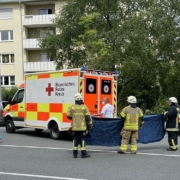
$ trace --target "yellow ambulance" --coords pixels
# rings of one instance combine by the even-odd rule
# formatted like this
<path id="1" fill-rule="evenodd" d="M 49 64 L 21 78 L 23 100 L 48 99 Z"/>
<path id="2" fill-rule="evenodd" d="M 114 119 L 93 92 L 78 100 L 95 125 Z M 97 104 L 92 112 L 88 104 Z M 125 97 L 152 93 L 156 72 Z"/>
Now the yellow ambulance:
<path id="1" fill-rule="evenodd" d="M 118 72 L 112 72 L 86 69 L 86 66 L 78 69 L 72 69 L 55 71 L 51 72 L 35 73 L 25 75 L 25 80 L 9 103 L 4 109 L 3 113 L 4 117 L 3 119 L 7 133 L 12 133 L 16 130 L 20 128 L 34 128 L 37 132 L 41 132 L 44 129 L 50 129 L 50 135 L 52 139 L 59 139 L 61 131 L 67 131 L 71 125 L 71 121 L 66 117 L 66 113 L 68 109 L 68 107 L 74 103 L 74 95 L 78 92 L 82 94 L 85 103 L 88 107 L 90 111 L 91 115 L 96 114 L 102 109 L 102 102 L 105 96 L 110 99 L 110 103 L 114 105 L 115 115 L 117 110 L 116 102 L 117 92 L 117 82 Z"/>

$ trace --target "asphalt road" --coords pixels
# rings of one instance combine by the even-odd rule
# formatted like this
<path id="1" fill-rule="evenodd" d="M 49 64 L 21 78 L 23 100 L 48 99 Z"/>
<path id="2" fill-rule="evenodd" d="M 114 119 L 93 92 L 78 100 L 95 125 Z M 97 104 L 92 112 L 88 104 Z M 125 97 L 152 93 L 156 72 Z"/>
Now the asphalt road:
<path id="1" fill-rule="evenodd" d="M 75 180 L 80 179 L 85 180 L 119 180 L 123 179 L 128 180 L 159 180 L 180 179 L 180 174 L 179 170 L 180 162 L 180 150 L 175 152 L 170 152 L 166 151 L 167 146 L 167 135 L 161 142 L 145 145 L 139 144 L 138 154 L 134 155 L 130 154 L 123 155 L 115 153 L 120 147 L 110 147 L 89 146 L 87 147 L 88 151 L 91 155 L 91 158 L 85 159 L 78 158 L 76 159 L 72 158 L 72 151 L 71 149 L 72 145 L 71 141 L 66 138 L 59 140 L 54 140 L 50 139 L 48 131 L 38 134 L 32 129 L 22 129 L 13 134 L 7 134 L 4 127 L 0 127 L 0 134 L 4 137 L 0 143 L 0 180 L 37 180 L 46 179 Z"/>

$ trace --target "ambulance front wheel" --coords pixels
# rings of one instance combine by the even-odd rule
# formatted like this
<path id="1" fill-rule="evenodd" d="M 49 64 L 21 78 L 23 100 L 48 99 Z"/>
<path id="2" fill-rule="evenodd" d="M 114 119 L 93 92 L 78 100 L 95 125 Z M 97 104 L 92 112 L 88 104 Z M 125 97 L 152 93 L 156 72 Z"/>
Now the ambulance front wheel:
<path id="1" fill-rule="evenodd" d="M 50 127 L 50 135 L 52 139 L 56 140 L 60 138 L 60 132 L 57 124 L 55 123 L 53 123 Z"/>
<path id="2" fill-rule="evenodd" d="M 14 133 L 15 132 L 15 128 L 14 124 L 12 120 L 7 120 L 5 124 L 7 134 L 8 133 Z"/>

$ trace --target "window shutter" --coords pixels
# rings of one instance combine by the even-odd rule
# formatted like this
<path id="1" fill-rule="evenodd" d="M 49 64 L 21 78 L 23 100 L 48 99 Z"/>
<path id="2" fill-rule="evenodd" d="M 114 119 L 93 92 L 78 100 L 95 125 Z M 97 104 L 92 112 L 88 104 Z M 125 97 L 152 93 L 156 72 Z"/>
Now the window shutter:
<path id="1" fill-rule="evenodd" d="M 0 9 L 0 19 L 11 18 L 13 18 L 13 9 L 11 8 L 2 8 L 4 9 Z"/>

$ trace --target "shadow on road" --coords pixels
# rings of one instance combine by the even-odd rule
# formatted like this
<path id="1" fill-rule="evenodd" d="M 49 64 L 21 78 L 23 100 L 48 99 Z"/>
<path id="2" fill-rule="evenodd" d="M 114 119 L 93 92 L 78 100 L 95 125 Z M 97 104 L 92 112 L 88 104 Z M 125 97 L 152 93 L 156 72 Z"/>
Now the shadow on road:
<path id="1" fill-rule="evenodd" d="M 52 139 L 50 138 L 50 134 L 48 131 L 38 132 L 34 131 L 36 130 L 16 130 L 16 132 L 12 134 L 15 136 L 17 133 L 17 135 L 21 134 L 26 136 L 35 137 L 41 138 Z M 71 141 L 71 136 L 67 133 L 69 132 L 61 132 L 61 135 L 59 140 L 70 141 Z"/>

